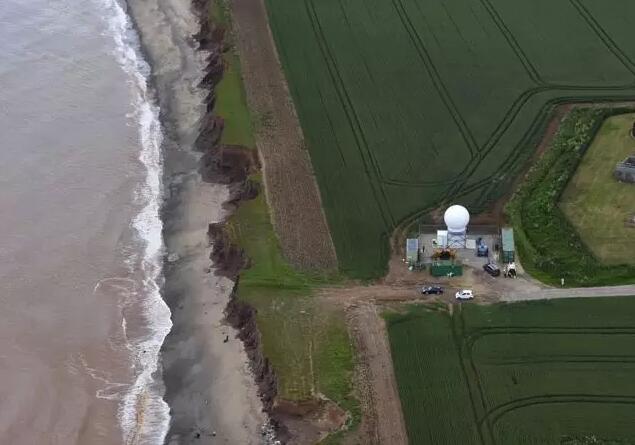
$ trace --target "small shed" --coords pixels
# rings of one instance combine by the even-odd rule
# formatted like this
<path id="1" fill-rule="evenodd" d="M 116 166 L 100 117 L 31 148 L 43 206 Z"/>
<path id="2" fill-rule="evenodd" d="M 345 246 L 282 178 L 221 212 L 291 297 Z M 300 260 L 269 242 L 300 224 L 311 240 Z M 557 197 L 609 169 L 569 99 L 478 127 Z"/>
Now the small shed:
<path id="1" fill-rule="evenodd" d="M 437 234 L 436 241 L 437 247 L 443 248 L 447 247 L 448 241 L 448 231 L 446 230 L 437 230 Z"/>
<path id="2" fill-rule="evenodd" d="M 502 261 L 505 263 L 510 263 L 515 261 L 515 251 L 514 240 L 513 229 L 509 227 L 505 227 L 501 229 L 502 249 Z"/>
<path id="3" fill-rule="evenodd" d="M 419 240 L 416 238 L 410 238 L 406 240 L 406 259 L 409 264 L 416 264 L 419 260 Z"/>
<path id="4" fill-rule="evenodd" d="M 627 157 L 622 163 L 618 163 L 614 171 L 614 175 L 617 180 L 624 182 L 635 183 L 635 155 Z"/>

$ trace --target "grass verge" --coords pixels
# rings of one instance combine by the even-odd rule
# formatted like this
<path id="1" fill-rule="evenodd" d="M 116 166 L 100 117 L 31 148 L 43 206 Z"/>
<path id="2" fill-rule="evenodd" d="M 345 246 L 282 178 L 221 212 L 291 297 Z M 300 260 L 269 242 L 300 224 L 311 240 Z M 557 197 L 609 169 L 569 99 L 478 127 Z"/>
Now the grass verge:
<path id="1" fill-rule="evenodd" d="M 564 277 L 566 286 L 584 286 L 626 284 L 635 282 L 635 267 L 626 265 L 606 266 L 593 255 L 564 214 L 558 204 L 561 196 L 593 138 L 607 117 L 633 111 L 629 109 L 578 108 L 571 111 L 563 120 L 559 129 L 550 146 L 545 153 L 529 171 L 525 179 L 506 207 L 506 213 L 514 227 L 516 247 L 524 268 L 534 277 L 548 284 L 560 285 L 560 279 Z"/>
<path id="2" fill-rule="evenodd" d="M 264 353 L 272 364 L 278 378 L 278 396 L 291 401 L 303 401 L 322 393 L 351 414 L 350 428 L 359 423 L 359 403 L 353 396 L 352 380 L 354 353 L 348 333 L 344 313 L 339 309 L 326 307 L 313 297 L 314 290 L 321 286 L 337 283 L 341 278 L 337 275 L 299 272 L 284 260 L 270 217 L 264 193 L 260 193 L 255 199 L 243 202 L 226 223 L 226 228 L 233 241 L 243 248 L 249 258 L 250 266 L 241 272 L 237 298 L 253 306 L 257 311 L 257 323 L 261 334 Z M 239 56 L 231 49 L 225 55 L 225 69 L 223 78 L 217 87 L 215 113 L 224 118 L 225 124 L 221 142 L 255 149 L 253 123 L 247 104 L 241 76 Z M 226 4 L 217 0 L 210 9 L 210 20 L 231 29 L 231 17 Z M 263 188 L 264 184 L 260 175 L 253 175 L 250 179 Z M 229 32 L 225 40 L 231 43 Z"/>

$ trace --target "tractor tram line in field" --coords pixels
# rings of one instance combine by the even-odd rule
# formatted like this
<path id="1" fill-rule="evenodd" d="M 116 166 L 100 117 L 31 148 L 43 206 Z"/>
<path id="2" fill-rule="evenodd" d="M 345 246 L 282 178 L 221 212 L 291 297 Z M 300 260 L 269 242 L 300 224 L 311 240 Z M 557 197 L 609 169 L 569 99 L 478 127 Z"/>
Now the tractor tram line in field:
<path id="1" fill-rule="evenodd" d="M 608 404 L 635 405 L 635 396 L 609 395 L 579 394 L 549 394 L 517 399 L 495 407 L 489 411 L 480 421 L 481 424 L 486 422 L 494 426 L 506 415 L 514 411 L 525 408 L 538 405 L 569 404 L 585 403 L 586 404 Z M 497 443 L 494 439 L 492 444 L 497 445 Z"/>
<path id="2" fill-rule="evenodd" d="M 616 43 L 601 25 L 593 16 L 585 6 L 581 0 L 569 0 L 570 2 L 580 15 L 588 24 L 592 28 L 595 33 L 604 43 L 607 47 L 622 63 L 631 73 L 635 75 L 635 65 L 633 62 Z"/>
<path id="3" fill-rule="evenodd" d="M 462 307 L 459 306 L 457 311 L 451 315 L 453 326 L 456 326 L 457 312 L 459 321 L 461 334 L 459 338 L 459 342 L 455 344 L 461 360 L 463 367 L 466 360 L 469 364 L 469 368 L 471 372 L 471 377 L 466 371 L 464 374 L 468 390 L 472 395 L 473 391 L 472 386 L 476 386 L 478 393 L 478 398 L 480 402 L 482 412 L 487 412 L 487 406 L 486 399 L 479 374 L 471 353 L 471 348 L 465 342 L 465 334 L 466 330 Z M 490 443 L 495 443 L 491 425 L 488 418 L 486 424 L 486 435 L 483 429 L 483 424 L 478 421 L 479 417 L 479 412 L 475 410 L 475 416 L 481 439 L 481 443 L 485 445 L 484 437 L 487 437 Z"/>
<path id="4" fill-rule="evenodd" d="M 582 0 L 539 1 L 536 6 L 514 6 L 498 0 L 449 1 L 393 0 L 389 3 L 333 0 L 318 3 L 310 0 L 295 4 L 279 0 L 267 0 L 273 29 L 307 141 L 339 257 L 345 270 L 359 271 L 359 278 L 377 278 L 385 272 L 387 241 L 396 227 L 407 224 L 451 199 L 460 198 L 476 212 L 483 211 L 503 195 L 532 154 L 558 105 L 566 104 L 623 102 L 635 96 L 635 69 L 628 53 L 631 47 L 624 30 L 607 32 L 607 25 L 619 19 L 608 14 L 601 23 Z M 562 43 L 562 58 L 554 48 L 541 49 L 550 38 Z M 595 65 L 583 64 L 576 55 L 581 50 L 599 62 Z M 304 58 L 316 77 L 307 76 L 297 58 Z M 624 0 L 618 0 L 625 13 L 635 12 L 635 8 Z M 357 229 L 372 218 L 376 221 L 361 232 Z M 345 196 L 355 197 L 355 206 L 346 205 Z M 563 15 L 560 23 L 553 17 Z"/>
<path id="5" fill-rule="evenodd" d="M 326 65 L 341 104 L 348 120 L 348 123 L 354 136 L 359 153 L 365 167 L 365 171 L 374 194 L 376 203 L 384 220 L 385 224 L 395 227 L 395 222 L 389 206 L 387 197 L 377 178 L 380 176 L 380 171 L 370 151 L 361 125 L 352 102 L 346 90 L 344 82 L 338 69 L 336 61 L 331 53 L 318 18 L 313 0 L 304 0 L 307 13 L 310 18 L 312 28 L 317 41 L 324 61 Z M 375 173 L 371 173 L 371 167 L 374 172 Z"/>
<path id="6" fill-rule="evenodd" d="M 518 8 L 498 0 L 451 1 L 392 0 L 388 3 L 331 0 L 332 5 L 307 0 L 298 6 L 279 0 L 267 0 L 274 29 L 300 116 L 338 250 L 347 270 L 375 270 L 374 278 L 384 273 L 369 264 L 386 260 L 387 248 L 376 244 L 386 242 L 396 227 L 405 225 L 451 199 L 461 199 L 476 212 L 484 210 L 502 196 L 530 157 L 553 117 L 553 108 L 565 104 L 625 102 L 635 96 L 635 66 L 629 57 L 630 45 L 625 29 L 607 31 L 608 24 L 624 24 L 614 15 L 595 16 L 583 0 L 540 1 L 533 7 L 520 4 Z M 291 53 L 311 61 L 310 67 L 323 75 L 314 81 L 289 58 Z M 374 213 L 382 215 L 371 238 L 370 228 L 354 239 L 349 236 Z M 355 188 L 356 204 L 353 210 L 343 202 L 347 188 Z M 541 49 L 550 38 L 562 43 L 562 56 L 553 48 Z M 598 60 L 596 65 L 584 64 L 576 55 L 579 50 Z M 625 0 L 618 0 L 626 15 L 635 8 Z M 362 252 L 359 262 L 351 263 L 354 252 Z M 402 129 L 408 125 L 418 129 L 410 134 Z M 301 23 L 314 32 L 303 33 Z M 337 156 L 329 157 L 329 151 L 338 151 Z M 314 107 L 314 97 L 321 106 Z"/>
<path id="7" fill-rule="evenodd" d="M 482 443 L 485 429 L 492 445 L 498 445 L 494 432 L 494 428 L 500 419 L 507 414 L 516 410 L 536 405 L 581 403 L 598 404 L 616 404 L 635 405 L 635 396 L 610 394 L 588 394 L 584 393 L 574 394 L 545 394 L 519 398 L 488 408 L 478 368 L 473 355 L 473 349 L 476 342 L 490 335 L 542 334 L 560 335 L 564 334 L 587 335 L 633 335 L 635 340 L 635 330 L 634 326 L 586 327 L 548 326 L 494 326 L 483 328 L 466 329 L 464 316 L 460 306 L 458 311 L 452 315 L 453 332 L 457 330 L 455 320 L 457 312 L 460 320 L 460 335 L 455 335 L 455 343 L 463 368 L 466 360 L 470 365 L 472 378 L 465 372 L 466 385 L 472 399 L 475 385 L 482 407 L 482 414 L 475 413 Z M 555 363 L 564 362 L 573 364 L 577 363 L 594 364 L 600 363 L 623 364 L 635 363 L 635 356 L 628 357 L 611 355 L 601 356 L 586 354 L 581 359 L 577 356 L 575 360 L 553 358 L 553 360 L 528 359 L 522 362 L 511 362 L 499 363 L 504 366 L 524 364 L 528 366 L 545 363 Z"/>
<path id="8" fill-rule="evenodd" d="M 607 410 L 617 416 L 615 422 L 635 414 L 635 386 L 628 377 L 631 369 L 635 369 L 635 356 L 632 348 L 635 344 L 635 326 L 618 322 L 608 326 L 576 326 L 563 324 L 496 324 L 496 318 L 507 318 L 507 305 L 481 306 L 453 305 L 453 310 L 446 310 L 437 305 L 410 306 L 409 313 L 386 313 L 397 377 L 409 434 L 413 443 L 419 443 L 417 437 L 444 437 L 438 443 L 459 443 L 489 445 L 507 445 L 511 443 L 544 444 L 556 432 L 570 436 L 580 433 L 595 434 L 596 422 L 584 422 L 585 418 L 569 417 L 567 412 L 579 410 L 587 415 L 595 410 Z M 446 358 L 438 368 L 435 361 L 439 359 L 440 337 L 429 339 L 430 343 L 422 343 L 417 330 L 437 330 L 443 318 L 451 341 L 446 345 L 456 356 L 455 366 L 462 382 L 447 380 L 452 373 Z M 465 422 L 470 418 L 474 428 L 474 436 L 469 440 L 468 426 L 460 433 L 448 426 L 433 420 L 426 424 L 414 419 L 431 418 L 433 411 L 453 409 L 440 415 L 462 416 Z M 603 299 L 588 300 L 559 300 L 557 314 L 548 320 L 553 323 L 561 316 L 565 322 L 570 307 L 598 307 Z M 546 421 L 546 430 L 539 429 L 534 439 L 513 435 L 530 433 L 532 426 L 523 429 L 523 433 L 514 429 L 528 416 L 532 417 L 527 425 L 539 425 Z M 608 439 L 622 440 L 632 436 L 632 432 L 624 425 L 617 430 L 602 428 Z M 465 385 L 463 410 L 456 411 L 457 406 L 443 401 L 461 394 L 457 385 Z M 539 321 L 537 308 L 545 302 L 528 304 L 527 319 Z M 414 370 L 421 380 L 422 390 L 403 379 L 412 379 Z M 551 425 L 558 422 L 559 418 L 547 418 L 555 412 L 568 421 L 553 430 Z M 621 299 L 607 300 L 613 305 L 633 306 L 632 301 Z M 604 369 L 616 375 L 613 379 L 597 379 Z M 443 381 L 453 389 L 449 395 L 441 385 Z M 474 347 L 479 340 L 488 341 L 475 351 Z M 525 348 L 521 345 L 532 346 L 524 355 L 517 356 Z M 553 341 L 541 340 L 542 335 L 554 336 Z M 416 355 L 406 352 L 414 346 L 418 349 Z M 514 312 L 522 314 L 522 306 L 515 306 Z M 541 384 L 543 377 L 553 382 Z M 625 314 L 622 319 L 631 319 L 632 315 Z M 576 322 L 573 314 L 568 322 Z M 576 340 L 577 336 L 590 337 Z M 565 427 L 579 430 L 559 429 Z M 576 315 L 582 311 L 576 308 Z"/>
<path id="9" fill-rule="evenodd" d="M 530 78 L 538 85 L 546 85 L 539 72 L 525 53 L 522 48 L 518 43 L 514 35 L 509 29 L 496 9 L 489 0 L 479 0 L 482 5 L 492 19 L 495 24 L 525 69 Z"/>
<path id="10" fill-rule="evenodd" d="M 610 295 L 590 289 L 553 289 L 520 278 L 497 283 L 478 266 L 459 283 L 484 304 L 456 303 L 451 292 L 422 301 L 420 288 L 392 268 L 400 258 L 392 257 L 388 276 L 384 268 L 392 234 L 428 212 L 436 219 L 439 205 L 458 200 L 476 214 L 502 202 L 535 150 L 542 154 L 560 112 L 600 102 L 606 107 L 635 98 L 635 67 L 628 53 L 633 47 L 625 30 L 609 31 L 606 21 L 620 23 L 616 16 L 595 14 L 589 0 L 537 0 L 529 6 L 520 0 L 307 0 L 261 0 L 267 4 L 270 26 L 293 100 L 304 138 L 299 146 L 309 155 L 343 278 L 359 278 L 364 281 L 311 287 L 311 299 L 346 312 L 348 335 L 358 337 L 359 360 L 366 368 L 355 378 L 365 379 L 369 407 L 362 407 L 362 429 L 368 415 L 375 439 L 388 443 L 433 443 L 437 445 L 546 445 L 544 438 L 583 431 L 588 414 L 599 407 L 623 416 L 622 407 L 635 408 L 635 386 L 627 379 L 635 368 L 635 331 L 635 307 L 624 301 L 607 326 L 593 325 L 595 313 L 605 310 L 590 299 L 507 304 L 499 302 Z M 309 341 L 310 382 L 315 383 L 318 358 Z M 579 51 L 598 62 L 587 66 L 574 58 Z M 350 429 L 356 429 L 359 413 L 344 404 L 351 417 Z M 625 0 L 616 0 L 629 13 L 635 14 L 635 5 Z M 286 354 L 285 360 L 300 361 L 304 353 Z M 560 52 L 544 46 L 548 42 L 561 43 Z M 460 282 L 451 272 L 442 284 Z M 545 305 L 546 321 L 533 309 Z M 396 434 L 378 432 L 378 428 L 401 430 Z M 606 430 L 622 425 L 608 420 Z M 313 383 L 309 391 L 313 396 L 319 388 Z M 635 293 L 635 285 L 621 292 Z M 588 304 L 588 312 L 574 309 Z M 367 284 L 382 275 L 383 281 Z"/>
<path id="11" fill-rule="evenodd" d="M 431 80 L 440 98 L 451 115 L 469 150 L 471 156 L 470 162 L 474 159 L 478 150 L 478 146 L 472 133 L 454 102 L 433 61 L 421 37 L 412 23 L 404 6 L 402 0 L 392 0 L 393 5 L 399 17 Z"/>
<path id="12" fill-rule="evenodd" d="M 462 327 L 457 326 L 456 319 L 453 313 L 450 317 L 451 328 L 454 345 L 458 358 L 470 401 L 471 408 L 481 444 L 485 444 L 483 428 L 479 421 L 479 410 L 477 406 L 478 404 L 472 388 L 473 379 L 470 379 L 466 362 L 462 349 L 463 345 L 464 345 Z M 485 408 L 485 401 L 481 390 L 479 386 L 478 391 L 478 398 L 483 410 Z M 473 372 L 476 372 L 472 362 L 470 364 Z M 461 311 L 461 306 L 458 306 L 458 310 Z M 491 437 L 491 431 L 488 431 L 488 432 Z M 478 385 L 478 378 L 476 378 L 477 383 Z"/>

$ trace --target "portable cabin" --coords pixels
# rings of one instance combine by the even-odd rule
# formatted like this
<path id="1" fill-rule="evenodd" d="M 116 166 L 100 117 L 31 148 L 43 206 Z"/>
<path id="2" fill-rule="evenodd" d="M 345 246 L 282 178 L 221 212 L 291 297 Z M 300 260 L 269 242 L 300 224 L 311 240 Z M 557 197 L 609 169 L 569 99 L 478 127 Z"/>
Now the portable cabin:
<path id="1" fill-rule="evenodd" d="M 448 243 L 448 231 L 446 230 L 437 230 L 436 244 L 438 248 L 443 248 L 447 247 Z"/>
<path id="2" fill-rule="evenodd" d="M 506 227 L 501 230 L 502 248 L 502 261 L 505 263 L 510 263 L 515 261 L 515 251 L 514 240 L 513 229 L 509 227 Z"/>
<path id="3" fill-rule="evenodd" d="M 419 260 L 419 240 L 416 238 L 410 238 L 406 240 L 406 258 L 408 265 L 412 265 L 416 264 Z"/>

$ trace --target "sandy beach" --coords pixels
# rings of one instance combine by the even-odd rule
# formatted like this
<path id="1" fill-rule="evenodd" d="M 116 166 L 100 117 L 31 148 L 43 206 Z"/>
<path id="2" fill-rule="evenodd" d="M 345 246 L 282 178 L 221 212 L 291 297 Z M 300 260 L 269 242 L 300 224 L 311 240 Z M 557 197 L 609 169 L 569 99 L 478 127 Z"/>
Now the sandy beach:
<path id="1" fill-rule="evenodd" d="M 158 93 L 166 139 L 164 143 L 165 169 L 164 237 L 166 248 L 165 280 L 163 295 L 172 313 L 173 327 L 162 348 L 163 377 L 166 389 L 165 399 L 170 407 L 171 421 L 166 443 L 173 444 L 205 443 L 258 444 L 267 442 L 267 422 L 242 342 L 236 338 L 237 332 L 226 324 L 224 311 L 230 298 L 234 282 L 215 273 L 215 266 L 209 258 L 212 248 L 207 233 L 209 224 L 222 221 L 227 215 L 225 204 L 230 197 L 229 186 L 202 181 L 199 171 L 201 153 L 194 149 L 203 122 L 208 118 L 205 100 L 209 93 L 209 87 L 199 86 L 206 73 L 206 51 L 200 51 L 193 37 L 199 30 L 199 21 L 192 8 L 190 0 L 160 0 L 152 3 L 130 0 L 129 10 L 140 33 L 143 47 L 153 68 L 153 79 Z"/>

